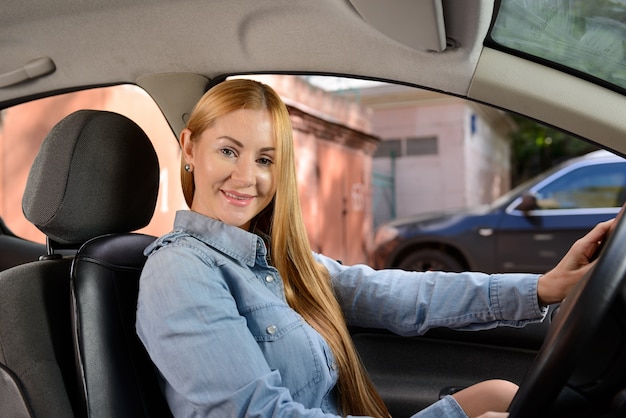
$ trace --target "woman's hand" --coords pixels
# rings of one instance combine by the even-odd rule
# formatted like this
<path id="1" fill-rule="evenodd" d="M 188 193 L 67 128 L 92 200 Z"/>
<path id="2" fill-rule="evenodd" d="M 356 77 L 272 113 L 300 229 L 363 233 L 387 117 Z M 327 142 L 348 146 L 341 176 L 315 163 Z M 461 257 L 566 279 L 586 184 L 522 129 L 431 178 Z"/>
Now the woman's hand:
<path id="1" fill-rule="evenodd" d="M 615 225 L 615 220 L 610 220 L 598 224 L 586 235 L 575 242 L 567 253 L 557 265 L 556 267 L 539 278 L 537 294 L 540 305 L 545 305 L 561 302 L 567 295 L 573 287 L 595 264 L 594 255 Z"/>

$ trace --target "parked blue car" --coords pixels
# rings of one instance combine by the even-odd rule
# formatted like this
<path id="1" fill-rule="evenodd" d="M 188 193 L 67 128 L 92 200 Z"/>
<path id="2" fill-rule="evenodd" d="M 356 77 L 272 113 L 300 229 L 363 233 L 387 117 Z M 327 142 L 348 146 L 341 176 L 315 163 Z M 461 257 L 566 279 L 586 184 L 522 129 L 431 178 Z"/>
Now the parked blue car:
<path id="1" fill-rule="evenodd" d="M 419 270 L 504 272 L 544 272 L 554 266 L 576 239 L 582 236 L 598 222 L 614 217 L 626 199 L 626 159 L 605 151 L 597 151 L 569 160 L 510 191 L 488 206 L 446 212 L 421 214 L 383 224 L 376 231 L 375 246 L 372 262 L 376 268 L 395 267 L 410 270 Z"/>

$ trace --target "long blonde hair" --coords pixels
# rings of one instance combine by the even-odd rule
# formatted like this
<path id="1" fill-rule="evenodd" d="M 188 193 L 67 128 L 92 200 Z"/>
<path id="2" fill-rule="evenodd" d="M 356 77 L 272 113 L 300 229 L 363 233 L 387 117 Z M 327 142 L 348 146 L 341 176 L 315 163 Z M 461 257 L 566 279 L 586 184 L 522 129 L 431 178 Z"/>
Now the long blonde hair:
<path id="1" fill-rule="evenodd" d="M 265 84 L 247 79 L 232 79 L 214 86 L 201 98 L 191 114 L 187 127 L 191 132 L 191 141 L 197 140 L 203 131 L 212 125 L 217 117 L 239 109 L 268 110 L 273 124 L 276 145 L 275 164 L 277 188 L 274 198 L 266 209 L 251 222 L 271 237 L 270 259 L 283 278 L 287 302 L 296 311 L 326 340 L 331 348 L 338 366 L 339 377 L 338 381 L 339 403 L 343 414 L 389 417 L 389 413 L 366 373 L 351 339 L 343 313 L 334 293 L 328 271 L 314 260 L 303 221 L 297 184 L 292 129 L 287 108 L 275 91 Z M 183 192 L 187 203 L 190 207 L 195 190 L 193 174 L 184 169 L 184 157 L 181 161 L 181 177 Z"/>

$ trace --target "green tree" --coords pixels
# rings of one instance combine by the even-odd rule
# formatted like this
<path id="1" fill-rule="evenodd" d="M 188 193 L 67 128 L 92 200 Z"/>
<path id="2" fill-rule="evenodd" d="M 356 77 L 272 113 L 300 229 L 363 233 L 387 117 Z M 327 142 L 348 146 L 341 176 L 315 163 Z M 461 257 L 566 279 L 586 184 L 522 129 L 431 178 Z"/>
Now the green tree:
<path id="1" fill-rule="evenodd" d="M 511 115 L 519 128 L 511 134 L 512 146 L 512 185 L 514 186 L 542 172 L 567 159 L 600 149 L 591 143 L 557 129 L 540 124 L 532 120 L 516 115 Z"/>

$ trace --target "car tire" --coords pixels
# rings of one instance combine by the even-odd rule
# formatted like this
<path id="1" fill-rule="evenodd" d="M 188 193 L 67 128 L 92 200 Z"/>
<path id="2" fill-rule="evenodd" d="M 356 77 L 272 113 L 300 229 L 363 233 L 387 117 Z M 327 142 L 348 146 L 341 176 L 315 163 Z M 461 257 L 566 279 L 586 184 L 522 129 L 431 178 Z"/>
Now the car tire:
<path id="1" fill-rule="evenodd" d="M 463 267 L 457 258 L 449 254 L 439 250 L 427 249 L 422 249 L 414 252 L 402 259 L 398 265 L 398 267 L 404 270 L 417 271 L 434 271 L 457 272 L 463 271 Z"/>

